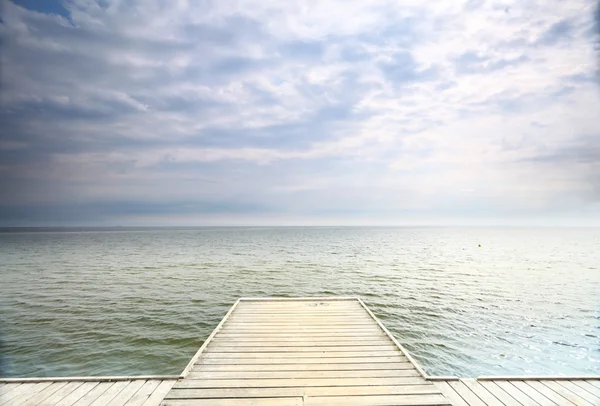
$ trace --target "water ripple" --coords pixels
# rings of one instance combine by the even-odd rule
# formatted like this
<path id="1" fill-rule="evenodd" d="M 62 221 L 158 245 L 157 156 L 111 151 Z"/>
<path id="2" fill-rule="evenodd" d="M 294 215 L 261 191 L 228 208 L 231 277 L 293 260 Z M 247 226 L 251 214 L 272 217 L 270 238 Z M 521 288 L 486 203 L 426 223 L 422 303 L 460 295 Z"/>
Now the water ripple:
<path id="1" fill-rule="evenodd" d="M 245 296 L 360 296 L 431 374 L 466 376 L 524 374 L 600 374 L 600 348 L 598 339 L 600 327 L 600 229 L 319 228 L 230 228 L 224 229 L 123 231 L 116 232 L 42 233 L 0 234 L 0 310 L 0 344 L 3 356 L 0 374 L 10 376 L 178 374 L 238 297 Z"/>

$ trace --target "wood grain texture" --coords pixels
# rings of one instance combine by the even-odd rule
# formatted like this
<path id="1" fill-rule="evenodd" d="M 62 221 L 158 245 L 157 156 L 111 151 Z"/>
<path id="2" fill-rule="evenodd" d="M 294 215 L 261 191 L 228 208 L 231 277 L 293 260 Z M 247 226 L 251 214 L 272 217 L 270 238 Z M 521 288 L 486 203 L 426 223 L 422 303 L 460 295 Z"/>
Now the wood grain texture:
<path id="1" fill-rule="evenodd" d="M 206 343 L 202 352 L 185 378 L 176 383 L 166 396 L 163 405 L 219 405 L 254 404 L 259 405 L 297 403 L 304 405 L 337 404 L 374 404 L 451 405 L 437 387 L 426 381 L 420 372 L 378 322 L 357 299 L 329 301 L 325 299 L 311 300 L 264 301 L 256 300 L 248 301 L 241 299 Z"/>

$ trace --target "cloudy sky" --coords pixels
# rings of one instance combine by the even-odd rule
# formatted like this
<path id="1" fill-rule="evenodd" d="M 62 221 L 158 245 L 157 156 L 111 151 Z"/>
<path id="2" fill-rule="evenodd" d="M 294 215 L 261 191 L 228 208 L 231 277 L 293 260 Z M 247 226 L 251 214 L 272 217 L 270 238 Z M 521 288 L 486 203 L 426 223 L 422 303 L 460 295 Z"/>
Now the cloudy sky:
<path id="1" fill-rule="evenodd" d="M 432 224 L 547 224 L 600 225 L 600 91 L 598 71 L 600 36 L 594 21 L 598 4 L 592 0 L 470 0 L 466 1 L 386 0 L 355 1 L 341 0 L 0 0 L 1 71 L 0 120 L 0 225 Z"/>

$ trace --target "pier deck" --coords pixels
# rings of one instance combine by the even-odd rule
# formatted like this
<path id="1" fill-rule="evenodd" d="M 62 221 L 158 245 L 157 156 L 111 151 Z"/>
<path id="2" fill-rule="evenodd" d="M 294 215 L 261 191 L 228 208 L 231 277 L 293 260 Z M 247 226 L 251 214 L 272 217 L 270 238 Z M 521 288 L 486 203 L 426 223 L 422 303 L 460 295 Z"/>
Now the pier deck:
<path id="1" fill-rule="evenodd" d="M 600 377 L 483 377 L 472 379 L 428 376 L 364 304 L 359 298 L 299 298 L 295 299 L 241 299 L 236 302 L 179 376 L 89 377 L 0 379 L 0 406 L 192 406 L 215 405 L 227 406 L 248 405 L 406 405 L 503 406 L 600 406 Z"/>
<path id="2" fill-rule="evenodd" d="M 344 299 L 268 300 L 239 300 L 189 365 L 185 378 L 175 384 L 166 397 L 163 406 L 204 405 L 388 405 L 451 405 L 438 387 L 427 381 L 383 327 L 357 298 Z"/>

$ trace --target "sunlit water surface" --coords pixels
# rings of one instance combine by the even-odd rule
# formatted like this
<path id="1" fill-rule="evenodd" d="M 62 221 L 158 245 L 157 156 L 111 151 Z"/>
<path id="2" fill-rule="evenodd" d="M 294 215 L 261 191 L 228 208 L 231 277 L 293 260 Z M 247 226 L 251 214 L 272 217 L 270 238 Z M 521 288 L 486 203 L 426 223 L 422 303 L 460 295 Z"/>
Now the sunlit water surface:
<path id="1" fill-rule="evenodd" d="M 500 375 L 599 374 L 600 363 L 600 229 L 420 228 L 210 228 L 204 229 L 170 230 L 9 233 L 0 234 L 0 290 L 2 375 L 17 376 L 178 374 L 238 297 L 359 295 L 431 374 L 467 376 Z"/>

